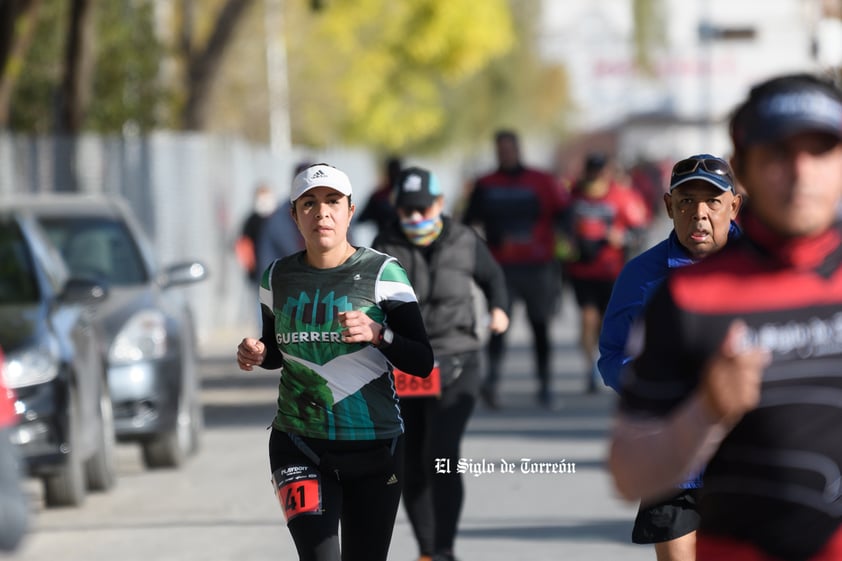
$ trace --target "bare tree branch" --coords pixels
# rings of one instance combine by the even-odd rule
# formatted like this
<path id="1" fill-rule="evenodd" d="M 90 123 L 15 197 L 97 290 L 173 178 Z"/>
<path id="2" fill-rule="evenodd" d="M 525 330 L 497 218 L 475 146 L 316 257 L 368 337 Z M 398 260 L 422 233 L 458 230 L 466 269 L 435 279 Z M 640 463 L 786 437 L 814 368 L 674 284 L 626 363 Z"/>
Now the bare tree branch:
<path id="1" fill-rule="evenodd" d="M 5 0 L 0 3 L 0 128 L 4 128 L 8 124 L 9 114 L 9 106 L 13 90 L 23 68 L 23 60 L 33 39 L 37 21 L 37 16 L 41 0 Z"/>
<path id="2" fill-rule="evenodd" d="M 193 53 L 193 34 L 195 19 L 195 7 L 194 0 L 181 0 L 181 25 L 179 30 L 178 47 L 185 59 L 189 61 Z"/>
<path id="3" fill-rule="evenodd" d="M 61 89 L 57 129 L 62 132 L 73 134 L 80 130 L 90 99 L 94 60 L 93 53 L 94 29 L 93 0 L 72 0 L 71 12 L 64 72 Z"/>
<path id="4" fill-rule="evenodd" d="M 204 127 L 206 119 L 207 104 L 211 85 L 219 70 L 223 55 L 229 44 L 237 25 L 253 2 L 253 0 L 227 0 L 217 19 L 212 32 L 204 48 L 200 52 L 193 48 L 193 54 L 189 57 L 187 75 L 188 96 L 183 115 L 183 123 L 185 128 L 189 130 L 198 130 Z"/>

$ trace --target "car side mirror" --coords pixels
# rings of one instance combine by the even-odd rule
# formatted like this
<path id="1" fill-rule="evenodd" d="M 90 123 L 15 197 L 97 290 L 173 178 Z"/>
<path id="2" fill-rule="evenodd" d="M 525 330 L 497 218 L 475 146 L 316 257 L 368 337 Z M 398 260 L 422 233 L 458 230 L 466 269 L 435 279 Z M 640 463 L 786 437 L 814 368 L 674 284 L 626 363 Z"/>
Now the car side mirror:
<path id="1" fill-rule="evenodd" d="M 201 262 L 195 261 L 193 262 L 181 263 L 170 266 L 164 269 L 160 284 L 165 288 L 173 286 L 192 284 L 203 280 L 207 278 L 208 274 L 207 268 Z"/>
<path id="2" fill-rule="evenodd" d="M 108 294 L 108 289 L 106 285 L 100 282 L 85 278 L 75 277 L 69 279 L 64 286 L 60 298 L 65 302 L 81 304 L 91 304 L 105 299 Z"/>

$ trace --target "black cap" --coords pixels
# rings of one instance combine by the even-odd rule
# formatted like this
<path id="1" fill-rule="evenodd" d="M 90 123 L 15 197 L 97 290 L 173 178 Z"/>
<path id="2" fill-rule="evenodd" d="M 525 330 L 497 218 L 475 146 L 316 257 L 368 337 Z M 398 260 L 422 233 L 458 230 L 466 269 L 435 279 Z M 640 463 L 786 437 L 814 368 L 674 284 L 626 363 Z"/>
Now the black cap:
<path id="1" fill-rule="evenodd" d="M 586 155 L 584 169 L 586 174 L 592 175 L 600 172 L 606 167 L 608 157 L 603 152 L 591 152 Z"/>
<path id="2" fill-rule="evenodd" d="M 418 167 L 412 167 L 402 170 L 395 185 L 396 207 L 428 208 L 432 205 L 437 197 L 442 194 L 437 178 L 431 171 Z"/>
<path id="3" fill-rule="evenodd" d="M 842 139 L 842 95 L 833 85 L 808 74 L 799 74 L 772 79 L 753 88 L 748 100 L 739 107 L 732 120 L 731 127 L 732 140 L 736 148 L 744 148 L 751 145 L 776 141 L 798 133 L 808 131 L 825 132 Z"/>

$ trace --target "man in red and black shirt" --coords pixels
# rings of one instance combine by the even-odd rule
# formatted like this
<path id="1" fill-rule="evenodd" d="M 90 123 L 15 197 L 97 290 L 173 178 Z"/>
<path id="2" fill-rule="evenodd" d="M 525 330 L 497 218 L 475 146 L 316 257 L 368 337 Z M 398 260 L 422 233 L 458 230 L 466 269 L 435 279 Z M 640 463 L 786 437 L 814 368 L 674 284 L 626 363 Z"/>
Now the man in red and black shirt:
<path id="1" fill-rule="evenodd" d="M 522 163 L 517 135 L 511 131 L 498 131 L 494 138 L 499 169 L 477 180 L 462 220 L 467 224 L 479 224 L 482 228 L 489 248 L 505 274 L 510 303 L 506 311 L 510 317 L 512 304 L 519 299 L 524 302 L 533 337 L 536 371 L 539 382 L 538 401 L 543 405 L 551 404 L 549 322 L 557 304 L 559 285 L 558 272 L 555 259 L 555 246 L 557 227 L 567 203 L 566 191 L 561 188 L 552 175 L 526 166 Z M 489 371 L 480 394 L 492 409 L 498 406 L 496 391 L 504 350 L 504 334 L 492 335 L 489 344 Z"/>
<path id="2" fill-rule="evenodd" d="M 579 343 L 585 362 L 585 392 L 596 393 L 596 363 L 600 330 L 615 282 L 630 255 L 639 246 L 639 240 L 649 221 L 649 214 L 644 201 L 631 187 L 616 180 L 614 171 L 603 153 L 592 153 L 586 158 L 584 173 L 573 189 L 571 203 L 565 218 L 565 228 L 574 248 L 575 257 L 566 264 L 565 274 L 573 290 L 579 310 Z"/>
<path id="3" fill-rule="evenodd" d="M 697 542 L 698 561 L 842 560 L 842 266 L 842 231 L 837 216 L 842 194 L 842 92 L 832 84 L 806 74 L 772 79 L 755 87 L 732 117 L 733 168 L 749 199 L 743 215 L 744 237 L 698 265 L 675 270 L 654 296 L 645 315 L 643 351 L 624 378 L 620 411 L 611 446 L 610 465 L 618 490 L 627 498 L 654 498 L 707 462 L 699 508 L 701 519 Z"/>

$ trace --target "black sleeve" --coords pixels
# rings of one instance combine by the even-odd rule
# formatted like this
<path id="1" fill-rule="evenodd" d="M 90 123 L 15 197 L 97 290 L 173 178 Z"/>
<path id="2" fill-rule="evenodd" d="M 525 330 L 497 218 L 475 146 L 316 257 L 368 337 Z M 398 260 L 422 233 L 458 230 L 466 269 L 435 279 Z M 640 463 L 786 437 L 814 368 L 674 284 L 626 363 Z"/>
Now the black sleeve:
<path id="1" fill-rule="evenodd" d="M 484 294 L 488 302 L 489 309 L 495 308 L 507 309 L 508 305 L 508 299 L 507 288 L 503 271 L 492 255 L 483 240 L 476 236 L 476 268 L 474 272 L 474 279 Z"/>
<path id="2" fill-rule="evenodd" d="M 381 351 L 392 364 L 400 370 L 412 375 L 426 378 L 434 367 L 434 355 L 428 338 L 418 302 L 406 302 L 387 312 L 386 322 L 395 334 L 393 343 Z"/>
<path id="3" fill-rule="evenodd" d="M 18 462 L 17 450 L 10 439 L 9 428 L 0 428 L 0 551 L 12 551 L 18 546 L 27 529 L 29 507 L 26 494 L 22 491 L 20 468 Z"/>
<path id="4" fill-rule="evenodd" d="M 274 316 L 265 305 L 261 305 L 262 315 L 262 335 L 259 340 L 263 342 L 266 348 L 266 356 L 261 366 L 265 369 L 273 370 L 282 367 L 282 354 L 276 341 L 275 326 L 274 322 L 275 318 Z"/>

